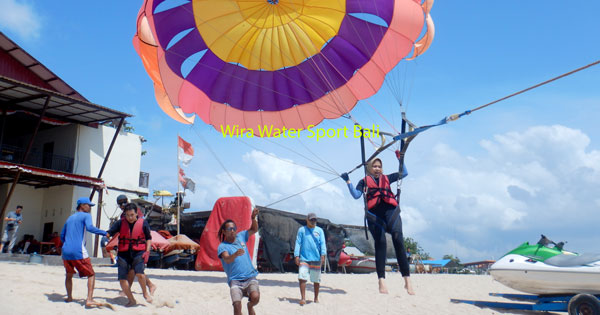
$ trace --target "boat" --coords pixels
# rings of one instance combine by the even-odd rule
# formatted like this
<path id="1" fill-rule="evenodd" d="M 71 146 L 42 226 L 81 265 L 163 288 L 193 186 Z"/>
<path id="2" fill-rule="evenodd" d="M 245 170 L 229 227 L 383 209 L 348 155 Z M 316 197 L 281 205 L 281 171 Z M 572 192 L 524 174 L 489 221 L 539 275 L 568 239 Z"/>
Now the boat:
<path id="1" fill-rule="evenodd" d="M 540 241 L 532 245 L 526 242 L 508 253 L 492 265 L 489 271 L 495 280 L 515 290 L 538 295 L 573 294 L 587 293 L 596 295 L 600 293 L 600 254 L 580 254 L 564 250 L 564 242 L 555 243 L 542 235 Z"/>
<path id="2" fill-rule="evenodd" d="M 375 259 L 372 257 L 362 256 L 364 257 L 350 257 L 351 262 L 346 268 L 347 272 L 354 273 L 371 273 L 376 271 Z"/>
<path id="3" fill-rule="evenodd" d="M 348 246 L 343 248 L 343 252 L 349 257 L 349 263 L 347 260 L 344 267 L 346 272 L 355 273 L 370 273 L 376 271 L 376 266 L 374 257 L 370 256 L 365 256 L 357 247 Z"/>

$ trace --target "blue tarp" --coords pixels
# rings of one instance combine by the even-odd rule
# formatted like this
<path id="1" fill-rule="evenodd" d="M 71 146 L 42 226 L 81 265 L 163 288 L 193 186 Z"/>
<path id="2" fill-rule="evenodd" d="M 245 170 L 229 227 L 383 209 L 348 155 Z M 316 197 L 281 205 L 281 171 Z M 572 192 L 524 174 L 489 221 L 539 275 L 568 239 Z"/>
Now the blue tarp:
<path id="1" fill-rule="evenodd" d="M 424 260 L 421 262 L 425 265 L 429 265 L 443 267 L 452 261 L 449 259 L 443 259 L 441 260 Z"/>

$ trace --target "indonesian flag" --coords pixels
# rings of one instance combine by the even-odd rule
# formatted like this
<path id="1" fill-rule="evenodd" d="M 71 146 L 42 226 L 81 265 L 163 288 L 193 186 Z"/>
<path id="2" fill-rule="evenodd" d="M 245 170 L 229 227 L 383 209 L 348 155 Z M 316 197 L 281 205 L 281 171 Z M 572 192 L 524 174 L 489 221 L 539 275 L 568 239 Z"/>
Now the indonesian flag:
<path id="1" fill-rule="evenodd" d="M 183 170 L 184 169 L 179 168 L 179 171 L 178 178 L 181 184 L 184 188 L 185 189 L 192 191 L 194 194 L 195 190 L 195 182 L 186 176 Z"/>
<path id="2" fill-rule="evenodd" d="M 191 161 L 194 154 L 194 151 L 190 143 L 187 142 L 180 137 L 178 135 L 178 158 L 181 163 L 185 166 L 188 166 Z"/>

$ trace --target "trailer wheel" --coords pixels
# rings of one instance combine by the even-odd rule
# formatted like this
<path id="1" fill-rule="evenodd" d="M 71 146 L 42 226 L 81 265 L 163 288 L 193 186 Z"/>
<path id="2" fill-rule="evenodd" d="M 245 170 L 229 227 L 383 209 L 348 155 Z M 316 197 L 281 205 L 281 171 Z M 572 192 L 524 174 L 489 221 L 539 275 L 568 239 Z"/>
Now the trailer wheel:
<path id="1" fill-rule="evenodd" d="M 568 306 L 568 311 L 569 315 L 600 315 L 600 302 L 595 296 L 587 294 L 579 294 L 570 299 Z"/>

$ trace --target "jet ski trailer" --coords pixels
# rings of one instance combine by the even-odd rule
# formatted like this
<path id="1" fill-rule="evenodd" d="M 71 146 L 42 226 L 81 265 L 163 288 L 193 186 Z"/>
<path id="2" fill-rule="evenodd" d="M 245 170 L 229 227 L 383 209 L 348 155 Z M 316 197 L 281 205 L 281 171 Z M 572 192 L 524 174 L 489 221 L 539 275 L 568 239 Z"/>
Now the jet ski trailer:
<path id="1" fill-rule="evenodd" d="M 540 295 L 518 294 L 510 294 L 490 293 L 490 296 L 501 297 L 509 300 L 521 302 L 520 303 L 512 302 L 484 301 L 455 299 L 450 300 L 454 303 L 462 303 L 471 304 L 480 307 L 524 311 L 535 311 L 546 312 L 551 311 L 568 312 L 569 315 L 577 315 L 581 314 L 600 315 L 600 295 L 580 294 L 554 295 Z"/>

